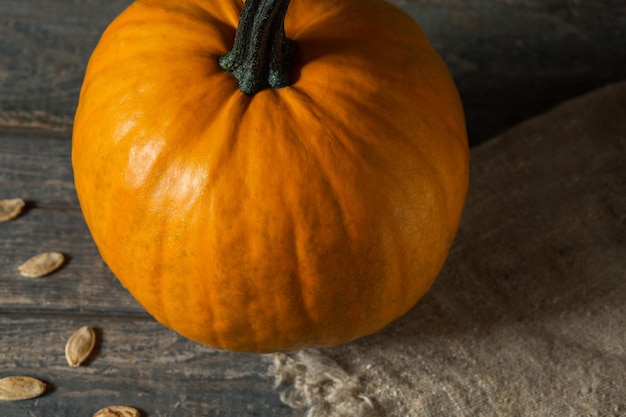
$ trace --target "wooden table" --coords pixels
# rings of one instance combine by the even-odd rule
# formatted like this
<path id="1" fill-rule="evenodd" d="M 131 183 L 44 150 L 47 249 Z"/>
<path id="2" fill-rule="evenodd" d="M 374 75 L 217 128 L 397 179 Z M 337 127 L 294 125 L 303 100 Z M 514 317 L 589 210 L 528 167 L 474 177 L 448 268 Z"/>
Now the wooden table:
<path id="1" fill-rule="evenodd" d="M 74 191 L 70 158 L 72 118 L 85 64 L 103 28 L 131 2 L 127 0 L 3 0 L 0 4 L 0 199 L 20 197 L 27 201 L 26 211 L 16 220 L 0 224 L 0 376 L 31 375 L 48 383 L 48 393 L 36 400 L 0 403 L 0 416 L 89 416 L 99 409 L 112 404 L 134 405 L 146 416 L 285 416 L 300 415 L 282 404 L 267 373 L 273 357 L 217 351 L 192 343 L 156 323 L 124 290 L 100 258 L 82 218 Z M 586 6 L 563 0 L 534 0 L 510 2 L 480 0 L 468 6 L 465 1 L 395 0 L 424 26 L 454 74 L 466 105 L 471 140 L 474 145 L 559 101 L 612 81 L 626 78 L 626 8 L 621 1 L 602 0 Z M 86 324 L 96 328 L 99 342 L 86 365 L 71 369 L 64 358 L 64 344 L 73 331 Z M 15 269 L 30 256 L 49 250 L 61 251 L 69 258 L 62 270 L 41 279 L 21 278 Z"/>

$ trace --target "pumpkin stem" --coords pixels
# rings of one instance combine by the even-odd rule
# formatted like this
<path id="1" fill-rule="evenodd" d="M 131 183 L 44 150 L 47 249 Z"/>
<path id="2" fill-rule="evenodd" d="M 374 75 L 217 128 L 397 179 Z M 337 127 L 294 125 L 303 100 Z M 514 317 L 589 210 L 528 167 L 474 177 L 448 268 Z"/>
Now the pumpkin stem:
<path id="1" fill-rule="evenodd" d="M 296 44 L 293 40 L 287 38 L 284 29 L 284 21 L 290 0 L 246 0 L 242 10 L 232 50 L 220 57 L 219 62 L 220 67 L 234 76 L 237 80 L 241 91 L 249 95 L 253 95 L 266 88 L 279 89 L 291 85 L 290 74 L 295 56 Z"/>

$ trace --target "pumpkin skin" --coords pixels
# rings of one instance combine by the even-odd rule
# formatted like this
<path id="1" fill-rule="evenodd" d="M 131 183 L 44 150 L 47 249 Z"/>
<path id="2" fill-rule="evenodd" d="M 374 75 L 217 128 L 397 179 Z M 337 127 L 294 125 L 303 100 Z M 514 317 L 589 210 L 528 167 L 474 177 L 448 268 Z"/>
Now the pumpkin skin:
<path id="1" fill-rule="evenodd" d="M 86 222 L 103 259 L 123 285 L 158 321 L 190 339 L 223 350 L 267 352 L 335 346 L 378 331 L 410 309 L 428 291 L 444 262 L 457 230 L 467 190 L 469 156 L 463 111 L 458 93 L 445 65 L 416 23 L 399 9 L 381 0 L 292 0 L 285 22 L 285 33 L 298 44 L 292 85 L 278 90 L 266 89 L 252 96 L 239 92 L 235 78 L 218 67 L 218 58 L 231 48 L 242 5 L 242 0 L 141 0 L 134 3 L 108 26 L 89 61 L 75 118 L 72 151 L 76 190 Z"/>

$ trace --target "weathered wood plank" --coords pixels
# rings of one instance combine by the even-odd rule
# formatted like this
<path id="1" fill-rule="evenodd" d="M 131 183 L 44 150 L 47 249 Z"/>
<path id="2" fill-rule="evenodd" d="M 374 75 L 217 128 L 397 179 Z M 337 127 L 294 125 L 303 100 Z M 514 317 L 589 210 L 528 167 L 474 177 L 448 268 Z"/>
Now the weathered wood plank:
<path id="1" fill-rule="evenodd" d="M 64 133 L 69 132 L 85 67 L 89 56 L 104 29 L 112 19 L 132 2 L 127 0 L 97 0 L 86 2 L 78 0 L 56 0 L 50 1 L 0 1 L 0 99 L 0 125 L 15 127 L 39 127 Z"/>
<path id="2" fill-rule="evenodd" d="M 90 416 L 101 407 L 118 404 L 130 405 L 142 410 L 144 416 L 233 416 L 292 416 L 294 412 L 282 403 L 272 388 L 272 379 L 267 375 L 268 358 L 260 355 L 230 353 L 211 349 L 191 342 L 164 328 L 151 319 L 129 319 L 97 315 L 92 316 L 50 315 L 39 317 L 0 314 L 0 377 L 16 374 L 34 376 L 50 385 L 49 393 L 40 399 L 0 404 L 0 416 L 20 416 L 24 415 L 78 417 Z M 83 325 L 89 325 L 97 329 L 99 340 L 96 349 L 84 366 L 72 368 L 67 364 L 64 354 L 64 346 L 72 332 Z"/>
<path id="3" fill-rule="evenodd" d="M 71 142 L 67 136 L 62 139 L 53 137 L 48 133 L 35 136 L 4 135 L 0 132 L 0 198 L 21 198 L 28 202 L 30 207 L 36 206 L 40 207 L 47 206 L 78 207 L 78 203 L 73 184 L 73 172 L 71 166 Z"/>
<path id="4" fill-rule="evenodd" d="M 478 0 L 470 2 L 459 0 L 390 0 L 406 11 L 422 25 L 450 68 L 465 102 L 471 143 L 476 144 L 532 115 L 538 114 L 561 101 L 613 81 L 626 79 L 626 9 L 622 0 L 600 0 L 585 2 L 574 2 L 567 0 L 518 0 L 514 1 Z M 83 73 L 89 56 L 101 33 L 114 17 L 130 4 L 131 0 L 95 0 L 87 2 L 76 0 L 4 0 L 0 5 L 0 126 L 49 128 L 65 135 L 69 133 Z"/>

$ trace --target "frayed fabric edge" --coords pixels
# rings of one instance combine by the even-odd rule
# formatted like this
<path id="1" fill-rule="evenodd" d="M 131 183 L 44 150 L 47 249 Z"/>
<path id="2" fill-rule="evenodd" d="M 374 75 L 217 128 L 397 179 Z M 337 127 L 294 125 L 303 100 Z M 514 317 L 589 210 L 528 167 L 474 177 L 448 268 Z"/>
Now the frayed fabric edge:
<path id="1" fill-rule="evenodd" d="M 282 402 L 295 409 L 307 409 L 306 417 L 377 417 L 374 401 L 362 393 L 358 376 L 349 374 L 336 361 L 317 350 L 307 350 L 293 353 L 280 353 L 274 355 L 274 363 L 269 372 L 275 377 L 275 387 L 279 393 Z"/>

